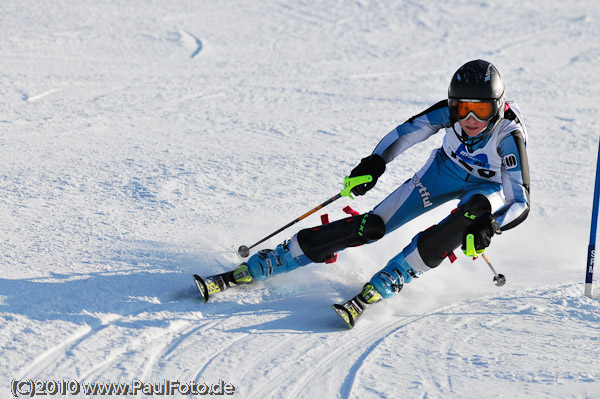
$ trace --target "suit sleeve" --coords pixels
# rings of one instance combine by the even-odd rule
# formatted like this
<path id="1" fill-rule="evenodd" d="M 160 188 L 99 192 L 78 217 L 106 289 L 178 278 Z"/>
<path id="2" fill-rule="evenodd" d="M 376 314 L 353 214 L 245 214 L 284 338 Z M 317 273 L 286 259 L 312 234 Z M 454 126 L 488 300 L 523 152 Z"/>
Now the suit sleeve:
<path id="1" fill-rule="evenodd" d="M 526 150 L 526 145 L 524 137 L 520 130 L 515 130 L 501 140 L 498 146 L 498 152 L 502 159 L 502 168 L 501 170 L 503 190 L 505 198 L 505 205 L 494 213 L 494 217 L 503 231 L 513 228 L 524 221 L 529 213 L 530 205 L 530 181 L 529 168 Z"/>
<path id="2" fill-rule="evenodd" d="M 442 100 L 423 112 L 412 117 L 402 124 L 397 127 L 385 136 L 376 147 L 373 153 L 379 155 L 388 163 L 407 149 L 420 142 L 425 140 L 443 128 L 449 125 L 449 113 L 447 100 Z"/>

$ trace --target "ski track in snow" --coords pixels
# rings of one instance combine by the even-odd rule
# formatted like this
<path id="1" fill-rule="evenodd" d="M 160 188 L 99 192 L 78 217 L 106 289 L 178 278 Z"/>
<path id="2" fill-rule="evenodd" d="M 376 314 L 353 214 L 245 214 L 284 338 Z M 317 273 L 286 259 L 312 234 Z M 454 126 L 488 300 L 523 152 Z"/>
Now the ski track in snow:
<path id="1" fill-rule="evenodd" d="M 119 315 L 105 322 L 100 322 L 98 325 L 85 328 L 83 332 L 77 332 L 63 342 L 50 349 L 35 359 L 23 370 L 19 372 L 19 378 L 25 378 L 40 377 L 46 371 L 52 367 L 60 368 L 62 364 L 68 360 L 77 347 L 89 341 L 92 341 L 95 337 L 106 329 L 109 329 L 124 319 L 134 317 L 151 308 L 147 307 L 125 315 Z M 104 364 L 96 365 L 94 369 L 88 370 L 85 375 L 78 376 L 81 380 L 85 381 L 87 375 L 90 375 L 115 360 L 109 357 Z"/>
<path id="2" fill-rule="evenodd" d="M 62 89 L 52 89 L 37 95 L 31 96 L 27 95 L 23 95 L 24 101 L 31 102 L 35 102 L 43 99 L 48 96 L 52 94 L 60 91 Z"/>
<path id="3" fill-rule="evenodd" d="M 404 0 L 385 2 L 266 1 L 74 2 L 6 0 L 1 14 L 2 112 L 0 123 L 0 218 L 3 232 L 0 236 L 0 392 L 8 392 L 12 379 L 75 380 L 82 382 L 161 382 L 167 379 L 211 384 L 222 380 L 235 385 L 238 398 L 480 398 L 485 397 L 598 398 L 600 390 L 600 302 L 581 296 L 598 136 L 598 83 L 592 79 L 600 54 L 600 10 L 592 0 L 573 3 L 467 2 L 460 0 L 422 4 Z M 407 285 L 400 295 L 371 307 L 353 330 L 348 331 L 329 306 L 351 296 L 419 231 L 443 219 L 455 204 L 445 204 L 371 245 L 342 252 L 336 264 L 307 266 L 287 275 L 225 292 L 203 305 L 190 275 L 225 271 L 240 261 L 234 253 L 240 244 L 249 245 L 337 192 L 343 178 L 393 127 L 445 97 L 449 77 L 463 62 L 475 58 L 487 59 L 497 65 L 507 85 L 507 98 L 519 101 L 528 127 L 532 194 L 532 210 L 526 223 L 495 238 L 489 252 L 495 267 L 508 277 L 506 287 L 494 287 L 486 265 L 459 257 Z M 341 200 L 323 210 L 334 220 L 343 217 L 344 204 L 365 213 L 418 170 L 442 138 L 435 136 L 398 156 L 370 193 L 347 204 Z M 259 246 L 272 248 L 287 235 L 319 223 L 317 214 Z"/>
<path id="4" fill-rule="evenodd" d="M 203 45 L 201 41 L 194 35 L 187 31 L 179 31 L 183 42 L 187 48 L 191 50 L 190 58 L 192 59 L 196 57 L 203 49 Z"/>

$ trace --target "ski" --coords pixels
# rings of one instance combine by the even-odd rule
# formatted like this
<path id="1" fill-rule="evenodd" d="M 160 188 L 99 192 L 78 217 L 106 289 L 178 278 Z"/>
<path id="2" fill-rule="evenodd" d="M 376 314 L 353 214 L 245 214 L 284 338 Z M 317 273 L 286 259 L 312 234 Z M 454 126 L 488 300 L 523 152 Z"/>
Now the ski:
<path id="1" fill-rule="evenodd" d="M 369 282 L 363 288 L 362 292 L 346 302 L 342 304 L 333 304 L 332 307 L 335 312 L 342 318 L 347 325 L 349 329 L 353 328 L 359 318 L 368 307 L 371 304 L 379 302 L 382 298 L 381 296 Z"/>
<path id="2" fill-rule="evenodd" d="M 331 306 L 337 314 L 342 318 L 347 325 L 349 329 L 353 328 L 356 322 L 366 308 L 366 304 L 360 300 L 360 294 L 348 301 L 343 304 L 335 304 Z"/>
<path id="3" fill-rule="evenodd" d="M 224 273 L 206 277 L 202 277 L 196 274 L 193 275 L 194 280 L 204 302 L 205 303 L 207 302 L 210 296 L 223 291 L 229 288 L 230 275 L 233 272 Z"/>
<path id="4" fill-rule="evenodd" d="M 204 302 L 205 304 L 211 296 L 218 293 L 241 284 L 248 284 L 252 282 L 252 278 L 249 273 L 247 264 L 243 263 L 234 270 L 223 273 L 212 275 L 213 276 L 202 277 L 196 274 L 193 275 L 194 280 Z"/>

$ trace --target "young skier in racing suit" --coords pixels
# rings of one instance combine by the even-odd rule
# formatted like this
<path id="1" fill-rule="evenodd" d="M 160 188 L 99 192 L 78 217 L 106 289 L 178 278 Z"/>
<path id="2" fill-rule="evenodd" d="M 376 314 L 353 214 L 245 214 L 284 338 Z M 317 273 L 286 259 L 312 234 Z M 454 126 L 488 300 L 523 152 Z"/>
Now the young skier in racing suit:
<path id="1" fill-rule="evenodd" d="M 443 129 L 445 133 L 442 147 L 433 151 L 428 161 L 419 171 L 368 213 L 340 220 L 324 225 L 302 230 L 272 250 L 261 250 L 235 270 L 236 282 L 247 282 L 263 280 L 314 262 L 325 262 L 337 251 L 352 246 L 374 242 L 418 216 L 448 201 L 459 199 L 458 208 L 438 224 L 416 235 L 411 242 L 366 284 L 358 297 L 365 303 L 373 303 L 393 295 L 416 276 L 437 266 L 460 245 L 467 256 L 478 256 L 488 247 L 493 236 L 518 225 L 526 218 L 529 210 L 529 175 L 526 147 L 527 136 L 521 113 L 516 103 L 504 100 L 504 85 L 496 68 L 488 62 L 476 59 L 460 67 L 452 78 L 446 99 L 407 120 L 384 137 L 370 156 L 365 158 L 352 170 L 350 177 L 372 175 L 372 182 L 354 187 L 351 191 L 356 195 L 364 195 L 384 172 L 387 164 L 408 148 Z"/>

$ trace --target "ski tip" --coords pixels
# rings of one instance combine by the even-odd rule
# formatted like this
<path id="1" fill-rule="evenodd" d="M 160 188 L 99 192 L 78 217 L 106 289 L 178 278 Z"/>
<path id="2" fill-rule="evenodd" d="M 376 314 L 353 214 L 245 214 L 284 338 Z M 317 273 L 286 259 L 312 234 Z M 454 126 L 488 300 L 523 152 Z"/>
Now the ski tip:
<path id="1" fill-rule="evenodd" d="M 204 302 L 205 304 L 208 300 L 208 290 L 206 285 L 203 279 L 199 275 L 195 274 L 193 276 L 196 285 L 199 291 Z"/>
<path id="2" fill-rule="evenodd" d="M 355 322 L 355 320 L 347 309 L 342 305 L 338 304 L 335 304 L 331 306 L 334 311 L 342 318 L 347 325 L 349 329 L 353 329 Z"/>

